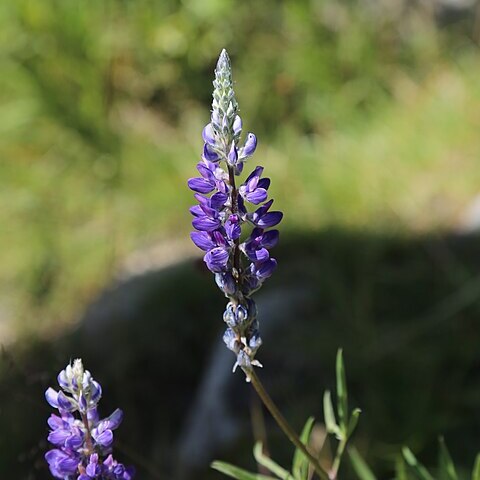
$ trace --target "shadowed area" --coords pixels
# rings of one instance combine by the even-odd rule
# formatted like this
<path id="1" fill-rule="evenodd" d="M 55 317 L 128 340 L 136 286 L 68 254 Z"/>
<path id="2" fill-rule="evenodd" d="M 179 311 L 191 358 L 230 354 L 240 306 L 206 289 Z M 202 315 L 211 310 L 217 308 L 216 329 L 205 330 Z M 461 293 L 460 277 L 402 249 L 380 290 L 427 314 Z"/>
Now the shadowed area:
<path id="1" fill-rule="evenodd" d="M 340 230 L 327 230 L 320 233 L 284 237 L 278 249 L 279 269 L 257 297 L 264 345 L 257 356 L 265 366 L 260 375 L 284 412 L 298 430 L 311 413 L 321 422 L 323 389 L 334 387 L 334 355 L 339 345 L 344 348 L 352 406 L 360 406 L 364 412 L 354 441 L 380 475 L 386 476 L 401 445 L 407 443 L 420 452 L 427 463 L 435 457 L 437 435 L 443 433 L 459 466 L 470 467 L 478 439 L 480 385 L 478 355 L 479 334 L 477 326 L 480 313 L 479 240 L 477 236 L 436 235 L 402 238 Z M 50 410 L 43 398 L 43 391 L 55 382 L 55 375 L 69 359 L 79 355 L 105 389 L 100 411 L 106 414 L 119 405 L 125 412 L 125 420 L 117 433 L 119 457 L 138 466 L 140 478 L 220 478 L 219 474 L 207 470 L 209 461 L 218 457 L 252 468 L 250 415 L 254 396 L 240 373 L 229 374 L 234 358 L 220 343 L 224 303 L 202 261 L 193 261 L 132 277 L 109 287 L 86 311 L 79 328 L 47 341 L 32 340 L 3 350 L 0 387 L 0 471 L 8 471 L 13 478 L 49 479 L 42 457 L 46 444 L 46 419 Z M 278 462 L 288 464 L 291 447 L 266 414 L 269 445 Z"/>

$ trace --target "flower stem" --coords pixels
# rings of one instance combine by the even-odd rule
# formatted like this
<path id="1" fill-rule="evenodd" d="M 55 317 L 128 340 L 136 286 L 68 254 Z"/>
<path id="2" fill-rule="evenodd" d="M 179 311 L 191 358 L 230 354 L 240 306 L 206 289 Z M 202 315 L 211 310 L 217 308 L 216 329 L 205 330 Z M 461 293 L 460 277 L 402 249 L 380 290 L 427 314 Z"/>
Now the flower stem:
<path id="1" fill-rule="evenodd" d="M 89 454 L 92 454 L 94 451 L 93 443 L 88 419 L 87 415 L 84 413 L 80 413 L 81 418 L 86 430 L 86 438 L 85 440 L 87 449 Z"/>
<path id="2" fill-rule="evenodd" d="M 271 398 L 253 369 L 244 370 L 245 373 L 250 380 L 252 385 L 262 401 L 286 436 L 295 446 L 301 450 L 313 467 L 318 476 L 323 480 L 329 480 L 329 476 L 319 463 L 318 459 L 308 451 L 306 444 L 305 446 L 279 410 Z"/>
<path id="3" fill-rule="evenodd" d="M 238 214 L 238 192 L 236 187 L 235 178 L 234 168 L 230 165 L 226 164 L 228 165 L 229 183 L 231 187 L 231 211 L 232 215 Z M 240 272 L 240 250 L 239 245 L 240 241 L 238 237 L 234 242 L 233 263 L 233 267 L 235 272 L 237 272 L 237 276 Z"/>
<path id="4" fill-rule="evenodd" d="M 336 480 L 337 478 L 338 472 L 343 454 L 346 446 L 347 440 L 347 438 L 342 438 L 339 443 L 337 449 L 336 453 L 332 467 L 329 472 L 328 476 L 329 476 L 330 480 Z"/>

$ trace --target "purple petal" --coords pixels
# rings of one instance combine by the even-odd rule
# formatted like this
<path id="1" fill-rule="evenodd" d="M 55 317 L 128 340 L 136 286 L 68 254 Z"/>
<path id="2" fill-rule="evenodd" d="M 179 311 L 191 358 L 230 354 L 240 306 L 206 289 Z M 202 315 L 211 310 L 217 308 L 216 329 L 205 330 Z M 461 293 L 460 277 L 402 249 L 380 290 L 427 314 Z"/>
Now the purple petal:
<path id="1" fill-rule="evenodd" d="M 234 135 L 238 135 L 241 133 L 242 127 L 242 121 L 240 116 L 238 115 L 236 115 L 236 116 L 233 123 L 233 127 Z"/>
<path id="2" fill-rule="evenodd" d="M 275 211 L 273 212 L 269 212 L 264 215 L 258 220 L 256 224 L 260 227 L 264 228 L 268 228 L 277 225 L 281 221 L 283 217 L 283 213 L 279 211 Z"/>
<path id="3" fill-rule="evenodd" d="M 227 185 L 224 181 L 217 181 L 216 183 L 216 187 L 219 192 L 227 194 L 229 191 L 229 189 Z"/>
<path id="4" fill-rule="evenodd" d="M 87 412 L 87 416 L 88 420 L 94 424 L 98 423 L 99 419 L 99 416 L 97 408 L 90 408 Z"/>
<path id="5" fill-rule="evenodd" d="M 213 272 L 220 272 L 224 271 L 229 259 L 229 252 L 224 248 L 220 247 L 216 247 L 210 251 L 204 256 L 204 260 L 208 268 Z"/>
<path id="6" fill-rule="evenodd" d="M 83 444 L 84 439 L 82 435 L 79 430 L 76 434 L 72 435 L 66 440 L 65 445 L 68 448 L 75 450 L 79 449 Z"/>
<path id="7" fill-rule="evenodd" d="M 203 231 L 211 231 L 215 230 L 220 227 L 221 223 L 219 219 L 213 219 L 206 216 L 201 216 L 203 217 L 198 217 L 193 220 L 192 223 L 193 227 L 198 230 Z"/>
<path id="8" fill-rule="evenodd" d="M 270 179 L 268 178 L 261 178 L 258 183 L 257 188 L 262 188 L 266 190 L 268 190 L 268 189 L 270 185 Z"/>
<path id="9" fill-rule="evenodd" d="M 273 272 L 277 266 L 277 263 L 275 259 L 271 258 L 256 266 L 256 270 L 255 272 L 257 277 L 262 280 L 271 276 Z"/>
<path id="10" fill-rule="evenodd" d="M 244 165 L 243 161 L 237 161 L 239 162 L 235 165 L 235 169 L 234 172 L 236 176 L 240 175 L 242 173 L 244 166 Z"/>
<path id="11" fill-rule="evenodd" d="M 213 191 L 215 186 L 213 183 L 203 178 L 196 177 L 194 178 L 190 178 L 187 183 L 188 183 L 188 187 L 192 190 L 196 192 L 203 193 L 209 193 Z"/>
<path id="12" fill-rule="evenodd" d="M 222 246 L 224 247 L 228 245 L 227 241 L 224 236 L 224 234 L 220 231 L 219 230 L 212 232 L 212 234 L 213 240 L 217 243 L 213 246 Z"/>
<path id="13" fill-rule="evenodd" d="M 190 207 L 189 211 L 193 216 L 198 217 L 205 216 L 205 214 L 200 205 L 197 205 Z"/>
<path id="14" fill-rule="evenodd" d="M 69 382 L 68 382 L 65 370 L 62 370 L 57 377 L 57 380 L 59 384 L 63 389 L 67 389 L 69 386 Z"/>
<path id="15" fill-rule="evenodd" d="M 212 240 L 210 236 L 207 232 L 202 231 L 200 232 L 192 232 L 191 231 L 190 236 L 194 244 L 201 249 L 205 251 L 208 251 L 216 247 L 216 245 Z"/>
<path id="16" fill-rule="evenodd" d="M 206 143 L 204 145 L 203 154 L 203 158 L 207 160 L 208 161 L 214 162 L 219 160 L 219 157 L 217 153 Z"/>
<path id="17" fill-rule="evenodd" d="M 202 137 L 205 143 L 211 145 L 215 145 L 215 138 L 214 131 L 213 127 L 211 123 L 208 123 L 204 128 L 202 132 Z"/>
<path id="18" fill-rule="evenodd" d="M 101 397 L 102 393 L 102 389 L 99 383 L 94 380 L 92 380 L 91 385 L 91 401 L 97 404 Z"/>
<path id="19" fill-rule="evenodd" d="M 257 140 L 256 136 L 252 133 L 248 133 L 246 141 L 244 147 L 243 146 L 242 156 L 245 157 L 251 156 L 255 152 L 257 144 Z"/>
<path id="20" fill-rule="evenodd" d="M 200 205 L 206 206 L 210 206 L 210 200 L 209 198 L 199 194 L 200 193 L 195 193 L 197 194 L 194 194 L 195 199 L 199 202 Z"/>
<path id="21" fill-rule="evenodd" d="M 241 233 L 241 226 L 237 219 L 235 222 L 230 219 L 225 222 L 225 229 L 227 233 L 229 239 L 234 240 L 238 239 L 240 237 Z M 229 218 L 234 217 L 233 215 Z"/>
<path id="22" fill-rule="evenodd" d="M 259 243 L 261 239 L 264 232 L 261 228 L 255 227 L 252 231 L 250 235 L 249 241 L 252 241 L 257 240 Z"/>
<path id="23" fill-rule="evenodd" d="M 221 192 L 216 192 L 210 199 L 210 207 L 216 210 L 219 210 L 224 207 L 225 204 L 228 198 L 228 194 L 227 196 L 226 194 Z"/>
<path id="24" fill-rule="evenodd" d="M 45 397 L 47 401 L 51 406 L 55 408 L 59 408 L 58 399 L 58 392 L 56 392 L 53 388 L 49 387 L 46 391 L 45 393 Z"/>
<path id="25" fill-rule="evenodd" d="M 234 142 L 233 141 L 228 155 L 228 159 L 230 164 L 234 165 L 237 163 L 238 159 L 238 152 L 237 147 L 236 147 Z"/>
<path id="26" fill-rule="evenodd" d="M 58 416 L 54 414 L 50 414 L 52 415 L 48 418 L 47 422 L 50 428 L 53 430 L 60 428 L 62 428 L 64 425 L 64 421 Z"/>
<path id="27" fill-rule="evenodd" d="M 241 195 L 238 195 L 237 197 L 238 209 L 241 214 L 246 215 L 247 213 L 247 212 L 243 198 Z"/>
<path id="28" fill-rule="evenodd" d="M 246 250 L 249 259 L 255 261 L 262 262 L 268 259 L 269 257 L 269 253 L 267 249 L 265 248 L 261 248 L 257 250 Z"/>
<path id="29" fill-rule="evenodd" d="M 258 188 L 253 191 L 254 192 L 248 193 L 245 195 L 246 199 L 253 204 L 257 205 L 261 203 L 267 199 L 268 195 L 267 191 L 262 188 Z"/>
<path id="30" fill-rule="evenodd" d="M 76 473 L 78 466 L 79 460 L 74 456 L 71 457 L 62 451 L 58 449 L 48 451 L 45 455 L 45 458 L 49 465 L 51 473 L 57 478 L 62 478 L 67 477 Z"/>
<path id="31" fill-rule="evenodd" d="M 268 249 L 272 248 L 278 243 L 279 237 L 279 231 L 277 230 L 271 230 L 269 231 L 264 233 L 261 240 L 261 245 L 266 248 Z"/>
<path id="32" fill-rule="evenodd" d="M 77 472 L 78 464 L 78 459 L 74 458 L 66 458 L 64 459 L 59 461 L 58 466 L 59 471 L 67 473 L 68 475 L 72 475 Z"/>
<path id="33" fill-rule="evenodd" d="M 201 204 L 200 207 L 204 214 L 211 218 L 216 219 L 217 219 L 219 215 L 217 210 L 210 207 L 209 205 L 205 204 Z"/>
<path id="34" fill-rule="evenodd" d="M 56 463 L 61 459 L 66 457 L 65 453 L 58 449 L 52 449 L 45 454 L 45 458 L 49 464 L 52 463 Z"/>
<path id="35" fill-rule="evenodd" d="M 218 286 L 222 291 L 228 295 L 233 295 L 236 291 L 236 283 L 231 273 L 227 272 L 223 273 L 215 273 L 215 280 Z"/>
<path id="36" fill-rule="evenodd" d="M 87 475 L 82 474 L 77 480 L 81 480 L 85 479 L 86 480 L 90 480 L 96 478 L 99 472 L 97 471 L 99 470 L 98 465 L 93 464 L 89 463 L 86 468 L 86 473 Z"/>
<path id="37" fill-rule="evenodd" d="M 49 433 L 47 440 L 51 443 L 56 446 L 62 446 L 64 445 L 66 440 L 71 436 L 71 432 L 68 430 L 62 429 L 58 429 Z"/>
<path id="38" fill-rule="evenodd" d="M 79 398 L 79 402 L 80 410 L 84 412 L 87 410 L 87 400 L 84 394 L 82 393 L 81 393 Z"/>
<path id="39" fill-rule="evenodd" d="M 71 398 L 66 396 L 63 392 L 59 392 L 57 398 L 58 404 L 60 409 L 71 412 L 75 410 L 76 410 L 77 406 L 75 401 Z"/>
<path id="40" fill-rule="evenodd" d="M 213 172 L 215 166 L 216 165 L 211 162 L 199 162 L 196 166 L 196 167 L 198 171 L 204 179 L 212 181 L 215 179 Z"/>
<path id="41" fill-rule="evenodd" d="M 104 460 L 103 465 L 108 466 L 106 467 L 110 469 L 113 468 L 115 462 L 112 455 L 110 453 L 107 458 Z"/>
<path id="42" fill-rule="evenodd" d="M 117 408 L 110 416 L 105 419 L 105 423 L 106 421 L 109 429 L 114 430 L 120 425 L 123 419 L 123 412 L 122 410 Z"/>
<path id="43" fill-rule="evenodd" d="M 273 203 L 273 199 L 270 200 L 260 207 L 254 212 L 254 215 L 261 217 L 262 216 L 268 211 Z"/>
<path id="44" fill-rule="evenodd" d="M 254 176 L 247 182 L 246 183 L 246 188 L 248 192 L 251 192 L 256 189 L 259 181 L 259 177 L 258 176 Z"/>
<path id="45" fill-rule="evenodd" d="M 246 185 L 253 179 L 256 177 L 260 178 L 263 172 L 264 168 L 265 167 L 259 166 L 257 166 L 247 178 L 244 183 Z"/>
<path id="46" fill-rule="evenodd" d="M 107 447 L 111 445 L 113 441 L 113 432 L 109 429 L 104 430 L 102 433 L 98 434 L 95 430 L 95 429 L 92 431 L 92 435 L 97 444 L 101 445 L 102 446 Z"/>

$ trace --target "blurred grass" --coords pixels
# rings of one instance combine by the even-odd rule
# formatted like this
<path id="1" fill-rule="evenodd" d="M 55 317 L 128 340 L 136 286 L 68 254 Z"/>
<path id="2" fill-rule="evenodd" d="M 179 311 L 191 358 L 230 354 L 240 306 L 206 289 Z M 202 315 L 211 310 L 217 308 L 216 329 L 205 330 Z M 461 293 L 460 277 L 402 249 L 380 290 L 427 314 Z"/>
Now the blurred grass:
<path id="1" fill-rule="evenodd" d="M 233 2 L 224 0 L 155 2 L 151 0 L 86 2 L 70 0 L 5 0 L 0 6 L 0 219 L 4 234 L 0 236 L 0 334 L 6 340 L 10 332 L 48 332 L 69 323 L 116 273 L 122 260 L 132 251 L 162 241 L 180 241 L 189 231 L 188 207 L 192 200 L 184 181 L 193 174 L 201 145 L 200 130 L 208 118 L 212 72 L 217 53 L 225 46 L 232 53 L 238 96 L 246 128 L 258 133 L 261 142 L 254 161 L 264 165 L 272 181 L 272 194 L 285 214 L 285 231 L 318 230 L 326 226 L 358 227 L 400 234 L 453 227 L 479 189 L 480 57 L 475 44 L 473 18 L 467 17 L 440 30 L 431 11 L 400 1 L 369 6 L 368 2 L 338 1 Z"/>

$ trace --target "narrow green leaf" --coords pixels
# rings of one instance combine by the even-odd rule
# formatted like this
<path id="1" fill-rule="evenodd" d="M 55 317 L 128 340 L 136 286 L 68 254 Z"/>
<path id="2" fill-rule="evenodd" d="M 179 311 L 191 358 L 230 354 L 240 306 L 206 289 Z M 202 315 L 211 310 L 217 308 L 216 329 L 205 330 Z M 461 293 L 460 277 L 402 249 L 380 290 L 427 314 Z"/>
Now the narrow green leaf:
<path id="1" fill-rule="evenodd" d="M 324 415 L 325 425 L 328 433 L 336 434 L 337 436 L 340 431 L 339 427 L 336 422 L 334 411 L 332 403 L 330 391 L 325 391 L 323 399 Z"/>
<path id="2" fill-rule="evenodd" d="M 266 476 L 249 472 L 240 468 L 227 463 L 218 461 L 214 461 L 210 467 L 232 478 L 239 480 L 276 480 L 274 477 Z"/>
<path id="3" fill-rule="evenodd" d="M 458 477 L 452 459 L 444 441 L 443 437 L 439 437 L 439 452 L 438 467 L 439 469 L 438 476 L 440 480 L 458 480 Z"/>
<path id="4" fill-rule="evenodd" d="M 276 475 L 282 480 L 293 480 L 293 476 L 286 470 L 270 458 L 263 454 L 263 446 L 261 442 L 257 442 L 254 447 L 254 456 L 257 462 L 261 465 L 266 468 L 271 472 Z"/>
<path id="5" fill-rule="evenodd" d="M 430 473 L 426 469 L 423 465 L 419 463 L 414 455 L 408 447 L 402 447 L 402 453 L 404 458 L 407 464 L 411 467 L 413 471 L 420 480 L 434 480 Z"/>
<path id="6" fill-rule="evenodd" d="M 359 408 L 355 408 L 352 413 L 349 420 L 348 425 L 347 438 L 349 438 L 353 433 L 358 423 L 358 421 L 361 411 Z"/>
<path id="7" fill-rule="evenodd" d="M 299 480 L 307 480 L 308 474 L 309 461 L 301 450 L 302 449 L 296 448 L 293 459 L 292 467 L 292 471 L 295 478 Z M 308 446 L 311 434 L 314 424 L 314 418 L 310 417 L 305 424 L 300 437 L 301 442 L 305 445 Z"/>
<path id="8" fill-rule="evenodd" d="M 355 447 L 349 447 L 348 450 L 349 457 L 353 468 L 359 479 L 360 480 L 376 480 L 375 476 L 363 458 Z"/>
<path id="9" fill-rule="evenodd" d="M 480 452 L 476 457 L 472 474 L 472 480 L 480 480 Z"/>
<path id="10" fill-rule="evenodd" d="M 396 458 L 395 463 L 395 480 L 408 480 L 407 469 L 405 462 L 402 456 L 398 455 Z"/>
<path id="11" fill-rule="evenodd" d="M 343 356 L 342 349 L 339 349 L 337 353 L 336 362 L 336 372 L 337 394 L 337 409 L 339 420 L 339 424 L 342 431 L 346 433 L 347 429 L 348 401 L 346 382 L 346 378 L 343 360 Z"/>

